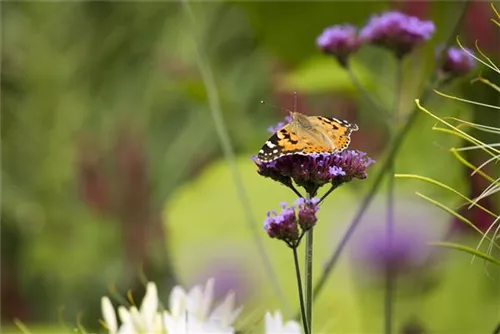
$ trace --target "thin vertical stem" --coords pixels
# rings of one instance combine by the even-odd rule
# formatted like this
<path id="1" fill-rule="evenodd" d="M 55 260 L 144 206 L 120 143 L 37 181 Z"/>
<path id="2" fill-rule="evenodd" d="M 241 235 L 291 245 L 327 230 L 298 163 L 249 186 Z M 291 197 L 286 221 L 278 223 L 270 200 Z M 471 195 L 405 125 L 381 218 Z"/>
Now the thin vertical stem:
<path id="1" fill-rule="evenodd" d="M 301 310 L 302 320 L 304 331 L 305 334 L 309 334 L 310 333 L 307 319 L 306 314 L 302 284 L 298 256 L 297 251 L 297 247 L 295 246 L 293 247 L 292 248 L 293 252 L 294 260 L 296 275 L 298 290 L 300 308 Z"/>
<path id="2" fill-rule="evenodd" d="M 311 332 L 312 330 L 312 313 L 313 295 L 312 286 L 313 264 L 313 233 L 314 227 L 306 232 L 305 261 L 306 265 L 305 270 L 305 288 L 306 310 L 306 315 L 308 322 L 308 326 Z"/>
<path id="3" fill-rule="evenodd" d="M 388 166 L 388 182 L 387 205 L 387 217 L 386 226 L 387 240 L 389 248 L 392 252 L 392 243 L 394 227 L 394 183 L 395 161 L 394 157 L 390 159 Z M 395 286 L 394 285 L 394 276 L 389 264 L 386 269 L 386 278 L 384 311 L 385 317 L 385 334 L 392 334 L 392 324 L 394 301 Z M 396 130 L 398 125 L 400 100 L 401 96 L 402 74 L 402 59 L 398 57 L 396 61 L 395 98 L 393 116 L 394 124 L 389 124 L 390 140 L 394 139 Z"/>
<path id="4" fill-rule="evenodd" d="M 356 88 L 377 110 L 379 112 L 388 118 L 389 118 L 390 114 L 388 110 L 382 106 L 380 102 L 372 96 L 372 94 L 368 91 L 367 90 L 354 73 L 351 66 L 346 66 L 346 70 L 349 77 L 351 81 Z"/>

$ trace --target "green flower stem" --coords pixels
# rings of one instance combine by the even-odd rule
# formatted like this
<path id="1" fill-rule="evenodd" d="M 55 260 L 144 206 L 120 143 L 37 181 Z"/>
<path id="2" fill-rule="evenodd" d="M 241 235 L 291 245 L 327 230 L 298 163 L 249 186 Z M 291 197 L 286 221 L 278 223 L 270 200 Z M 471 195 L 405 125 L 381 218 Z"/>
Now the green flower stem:
<path id="1" fill-rule="evenodd" d="M 233 148 L 222 114 L 217 87 L 207 56 L 203 54 L 203 49 L 199 40 L 197 28 L 197 21 L 188 0 L 182 1 L 187 15 L 191 23 L 192 34 L 194 42 L 194 51 L 196 55 L 197 64 L 207 95 L 209 107 L 215 126 L 219 141 L 221 144 L 225 157 L 229 164 L 240 202 L 245 213 L 247 226 L 251 233 L 258 253 L 264 266 L 264 269 L 286 313 L 290 312 L 289 306 L 274 269 L 272 265 L 268 254 L 264 247 L 261 237 L 261 232 L 255 221 L 243 181 L 243 179 L 238 169 Z"/>
<path id="2" fill-rule="evenodd" d="M 394 227 L 394 185 L 395 163 L 395 159 L 389 159 L 387 174 L 388 172 L 387 215 L 386 227 L 387 239 L 390 248 L 392 248 L 392 242 Z M 386 269 L 386 278 L 384 311 L 385 319 L 385 334 L 392 334 L 392 324 L 395 286 L 394 285 L 395 278 L 389 266 Z M 402 58 L 397 58 L 395 67 L 396 71 L 395 86 L 395 97 L 393 117 L 394 123 L 389 125 L 390 138 L 393 138 L 398 125 L 399 115 L 399 108 L 401 95 L 402 75 Z"/>
<path id="3" fill-rule="evenodd" d="M 353 84 L 358 91 L 376 108 L 378 112 L 384 115 L 386 119 L 390 120 L 391 119 L 391 115 L 387 109 L 383 107 L 379 101 L 372 96 L 372 95 L 364 86 L 360 81 L 358 77 L 356 76 L 352 70 L 351 66 L 347 65 L 345 68 L 350 79 Z"/>
<path id="4" fill-rule="evenodd" d="M 340 242 L 337 248 L 332 255 L 324 268 L 320 278 L 314 288 L 313 296 L 316 297 L 324 286 L 329 275 L 332 271 L 346 246 L 352 236 L 365 212 L 382 182 L 391 160 L 396 156 L 407 134 L 412 127 L 418 114 L 418 108 L 414 107 L 410 113 L 404 125 L 396 134 L 391 142 L 387 158 L 382 166 L 366 196 L 365 196 L 357 213 Z M 453 29 L 448 39 L 445 44 L 445 49 L 449 47 L 454 39 L 466 14 L 466 10 L 471 0 L 464 0 L 460 9 L 460 13 Z M 430 84 L 425 88 L 420 101 L 425 101 L 430 97 L 435 85 L 435 80 L 430 80 Z M 437 62 L 433 74 L 441 66 L 445 59 L 445 52 L 443 52 Z"/>
<path id="5" fill-rule="evenodd" d="M 301 312 L 302 320 L 304 331 L 305 334 L 310 334 L 310 332 L 307 319 L 305 307 L 304 296 L 303 292 L 301 276 L 299 263 L 297 251 L 297 246 L 291 246 L 293 252 L 295 268 L 297 282 L 299 299 L 300 308 Z"/>
<path id="6" fill-rule="evenodd" d="M 313 271 L 313 235 L 314 227 L 306 232 L 305 260 L 306 265 L 305 268 L 305 288 L 306 310 L 306 317 L 308 321 L 308 328 L 312 333 L 312 317 L 313 295 L 312 281 Z"/>

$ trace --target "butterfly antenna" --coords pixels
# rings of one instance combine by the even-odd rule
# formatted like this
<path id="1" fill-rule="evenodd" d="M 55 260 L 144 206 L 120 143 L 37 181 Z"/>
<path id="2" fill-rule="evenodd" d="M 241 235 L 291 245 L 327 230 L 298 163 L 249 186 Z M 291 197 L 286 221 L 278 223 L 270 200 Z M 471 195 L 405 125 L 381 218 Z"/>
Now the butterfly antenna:
<path id="1" fill-rule="evenodd" d="M 294 96 L 294 112 L 297 112 L 297 93 L 295 90 L 293 94 Z"/>
<path id="2" fill-rule="evenodd" d="M 266 101 L 262 100 L 259 102 L 264 105 L 264 104 L 278 109 L 284 111 L 289 112 L 287 113 L 292 113 L 292 111 L 288 109 L 281 107 L 278 106 L 273 104 L 267 103 Z"/>

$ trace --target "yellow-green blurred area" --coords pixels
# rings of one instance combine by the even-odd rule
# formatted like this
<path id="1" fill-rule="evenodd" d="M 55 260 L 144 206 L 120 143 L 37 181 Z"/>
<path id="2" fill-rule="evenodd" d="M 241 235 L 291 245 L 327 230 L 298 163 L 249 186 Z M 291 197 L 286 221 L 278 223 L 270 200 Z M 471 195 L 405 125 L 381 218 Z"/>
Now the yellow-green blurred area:
<path id="1" fill-rule="evenodd" d="M 315 39 L 329 25 L 347 23 L 362 26 L 372 14 L 395 8 L 434 20 L 437 29 L 433 38 L 403 60 L 400 117 L 404 121 L 433 71 L 435 48 L 447 41 L 463 6 L 458 2 L 189 2 L 195 20 L 191 20 L 185 4 L 178 2 L 2 2 L 1 93 L 2 184 L 1 239 L 1 314 L 5 332 L 21 332 L 12 322 L 17 318 L 34 333 L 72 331 L 79 321 L 88 331 L 102 332 L 100 298 L 108 294 L 118 305 L 129 291 L 140 302 L 146 281 L 156 281 L 163 303 L 168 304 L 168 294 L 174 284 L 190 287 L 214 276 L 220 293 L 235 289 L 239 303 L 245 305 L 236 327 L 258 324 L 265 312 L 280 309 L 288 320 L 299 310 L 292 253 L 284 243 L 268 238 L 262 227 L 267 212 L 295 199 L 293 191 L 258 175 L 252 158 L 271 134 L 265 130 L 283 119 L 295 104 L 305 114 L 331 116 L 357 123 L 360 130 L 352 135 L 351 147 L 366 152 L 378 162 L 369 169 L 367 180 L 357 180 L 333 192 L 321 207 L 315 233 L 314 278 L 318 278 L 377 174 L 389 143 L 387 121 L 353 85 L 343 68 L 316 48 Z M 398 279 L 394 316 L 395 333 L 492 333 L 500 320 L 500 294 L 498 269 L 477 259 L 471 265 L 471 254 L 429 247 L 433 259 L 417 271 Z M 384 313 L 383 283 L 355 259 L 356 249 L 370 238 L 362 229 L 385 222 L 386 186 L 382 186 L 315 304 L 314 329 L 319 333 L 382 333 Z M 447 149 L 464 145 L 458 137 L 431 130 L 435 121 L 421 112 L 396 159 L 395 173 L 409 173 L 432 177 L 471 197 L 483 189 L 469 177 L 470 172 Z M 411 226 L 426 232 L 429 241 L 455 240 L 475 248 L 481 236 L 442 210 L 414 195 L 417 190 L 457 211 L 464 202 L 453 193 L 423 182 L 396 178 L 396 226 Z M 395 58 L 385 50 L 367 45 L 353 56 L 352 67 L 364 86 L 387 108 L 392 108 L 394 97 Z M 477 38 L 494 60 L 498 53 L 498 32 L 489 21 L 491 12 L 486 2 L 471 3 L 459 33 L 461 41 L 470 47 Z M 452 116 L 498 127 L 499 113 L 433 95 L 424 106 L 439 116 Z M 448 93 L 498 105 L 498 95 L 469 82 L 472 76 L 441 88 Z M 259 236 L 285 297 L 281 299 L 266 271 L 254 237 Z M 224 153 L 216 116 L 221 116 L 234 157 Z M 200 61 L 210 69 L 214 83 L 206 82 L 200 72 Z M 482 214 L 464 210 L 475 224 L 484 223 Z M 218 98 L 221 114 L 214 110 L 207 92 Z"/>

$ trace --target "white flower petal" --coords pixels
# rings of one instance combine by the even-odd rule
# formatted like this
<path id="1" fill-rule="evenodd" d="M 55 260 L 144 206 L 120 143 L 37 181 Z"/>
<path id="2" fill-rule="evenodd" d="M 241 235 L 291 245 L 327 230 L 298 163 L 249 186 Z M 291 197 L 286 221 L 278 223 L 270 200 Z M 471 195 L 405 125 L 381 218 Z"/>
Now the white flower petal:
<path id="1" fill-rule="evenodd" d="M 282 315 L 279 311 L 275 311 L 274 315 L 268 312 L 266 313 L 264 318 L 265 326 L 265 334 L 298 334 L 302 333 L 300 325 L 295 321 L 289 321 L 284 324 L 283 323 Z"/>
<path id="2" fill-rule="evenodd" d="M 158 308 L 158 294 L 156 284 L 150 281 L 147 285 L 146 293 L 143 299 L 141 306 L 140 312 L 142 317 L 145 322 L 146 328 L 150 332 L 153 328 L 153 320 Z"/>
<path id="3" fill-rule="evenodd" d="M 185 313 L 181 315 L 180 314 L 175 317 L 174 317 L 167 312 L 164 312 L 163 316 L 163 320 L 168 333 L 183 334 L 188 334 L 187 329 L 187 314 Z"/>
<path id="4" fill-rule="evenodd" d="M 131 321 L 133 326 L 136 330 L 137 331 L 142 331 L 146 330 L 146 324 L 139 311 L 136 306 L 132 306 L 130 309 Z"/>
<path id="5" fill-rule="evenodd" d="M 187 296 L 185 290 L 179 286 L 175 286 L 169 296 L 169 303 L 170 313 L 172 317 L 177 319 L 178 318 L 182 316 L 185 312 L 187 308 Z"/>
<path id="6" fill-rule="evenodd" d="M 115 311 L 108 297 L 102 297 L 101 302 L 101 308 L 103 317 L 107 327 L 110 333 L 116 333 L 118 329 L 118 327 L 116 315 Z"/>
<path id="7" fill-rule="evenodd" d="M 214 294 L 214 278 L 209 278 L 205 286 L 205 289 L 202 298 L 200 307 L 201 319 L 207 319 L 209 314 L 210 309 L 212 305 Z"/>
<path id="8" fill-rule="evenodd" d="M 287 322 L 286 323 L 282 331 L 283 334 L 298 334 L 302 333 L 302 330 L 300 325 L 298 322 L 291 320 Z"/>
<path id="9" fill-rule="evenodd" d="M 118 309 L 118 314 L 122 324 L 131 324 L 132 321 L 130 313 L 124 306 L 119 306 Z"/>
<path id="10" fill-rule="evenodd" d="M 197 318 L 202 319 L 206 318 L 205 317 L 202 311 L 203 296 L 203 292 L 200 286 L 194 286 L 189 292 L 187 296 L 186 307 L 188 313 L 194 314 Z"/>
<path id="11" fill-rule="evenodd" d="M 243 308 L 241 307 L 233 311 L 235 304 L 235 296 L 234 292 L 230 291 L 227 295 L 224 301 L 216 307 L 214 311 L 211 314 L 209 318 L 211 320 L 220 322 L 222 326 L 226 327 L 232 325 L 232 324 Z"/>
<path id="12" fill-rule="evenodd" d="M 273 315 L 269 312 L 267 312 L 264 317 L 265 331 L 266 334 L 277 333 L 281 332 L 281 322 L 276 321 Z"/>

